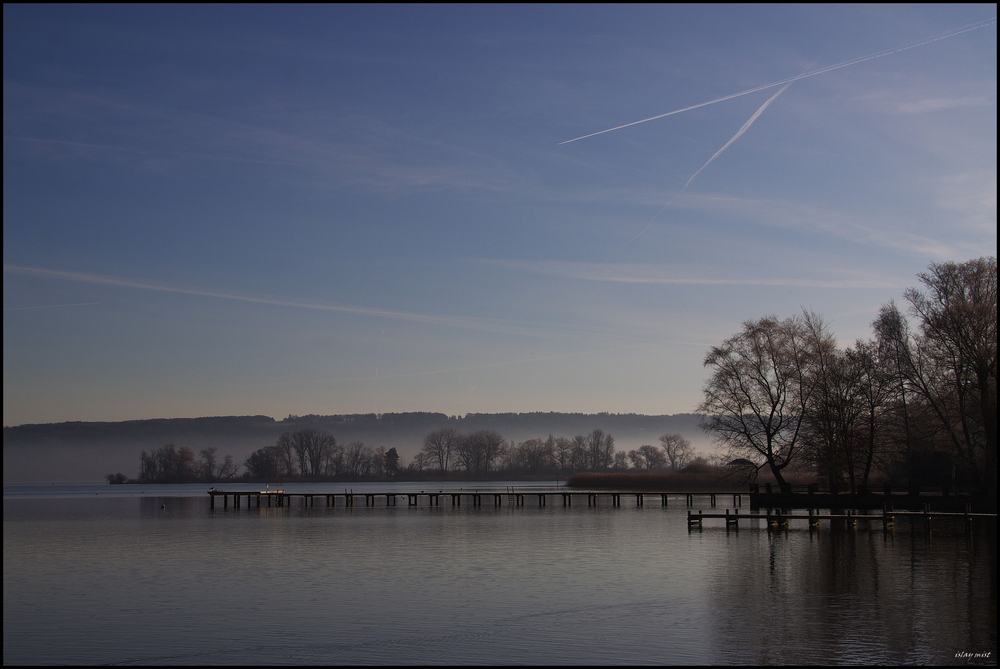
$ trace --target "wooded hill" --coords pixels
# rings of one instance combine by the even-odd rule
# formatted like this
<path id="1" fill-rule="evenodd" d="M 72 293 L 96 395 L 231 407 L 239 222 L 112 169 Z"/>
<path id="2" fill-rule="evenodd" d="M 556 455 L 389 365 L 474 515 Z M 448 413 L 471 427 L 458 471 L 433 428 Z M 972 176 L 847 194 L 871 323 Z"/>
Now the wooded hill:
<path id="1" fill-rule="evenodd" d="M 231 454 L 240 462 L 257 449 L 273 444 L 282 433 L 311 428 L 327 431 L 341 444 L 360 441 L 371 445 L 397 449 L 406 464 L 418 451 L 426 434 L 447 426 L 463 433 L 486 429 L 498 431 L 505 439 L 519 441 L 552 435 L 570 437 L 599 429 L 615 437 L 617 450 L 630 450 L 644 444 L 657 444 L 659 436 L 666 433 L 682 434 L 700 449 L 708 448 L 708 440 L 698 426 L 704 417 L 696 414 L 659 415 L 558 413 L 554 412 L 470 414 L 461 417 L 431 412 L 290 416 L 280 421 L 264 415 L 140 420 L 116 422 L 74 422 L 12 426 L 3 428 L 4 483 L 101 481 L 106 473 L 118 471 L 134 476 L 141 453 L 172 443 L 197 450 L 214 446 L 220 455 Z"/>

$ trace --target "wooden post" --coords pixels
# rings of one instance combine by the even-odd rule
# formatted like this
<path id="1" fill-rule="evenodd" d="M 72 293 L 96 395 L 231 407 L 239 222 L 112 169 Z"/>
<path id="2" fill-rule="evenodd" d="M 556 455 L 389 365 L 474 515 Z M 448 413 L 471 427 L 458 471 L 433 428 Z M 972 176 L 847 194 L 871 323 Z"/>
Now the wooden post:
<path id="1" fill-rule="evenodd" d="M 737 530 L 739 529 L 739 520 L 738 509 L 733 509 L 733 515 L 729 517 L 729 509 L 726 510 L 727 516 L 727 531 L 730 524 Z"/>

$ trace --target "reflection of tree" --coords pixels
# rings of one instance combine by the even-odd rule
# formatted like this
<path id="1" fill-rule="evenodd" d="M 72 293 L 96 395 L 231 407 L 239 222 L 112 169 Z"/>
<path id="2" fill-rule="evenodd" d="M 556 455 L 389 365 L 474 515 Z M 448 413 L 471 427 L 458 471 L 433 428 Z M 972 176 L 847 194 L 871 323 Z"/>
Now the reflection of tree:
<path id="1" fill-rule="evenodd" d="M 824 527 L 820 532 L 795 531 L 775 533 L 761 529 L 718 537 L 722 543 L 711 542 L 716 549 L 705 557 L 712 565 L 704 580 L 713 586 L 705 590 L 712 616 L 713 656 L 706 658 L 706 664 L 796 665 L 800 664 L 933 665 L 954 663 L 955 638 L 986 649 L 995 644 L 996 600 L 983 585 L 995 571 L 995 541 L 991 550 L 984 540 L 970 547 L 962 537 L 936 536 L 931 543 L 920 534 L 898 529 L 895 537 L 887 541 L 880 532 L 833 532 Z"/>

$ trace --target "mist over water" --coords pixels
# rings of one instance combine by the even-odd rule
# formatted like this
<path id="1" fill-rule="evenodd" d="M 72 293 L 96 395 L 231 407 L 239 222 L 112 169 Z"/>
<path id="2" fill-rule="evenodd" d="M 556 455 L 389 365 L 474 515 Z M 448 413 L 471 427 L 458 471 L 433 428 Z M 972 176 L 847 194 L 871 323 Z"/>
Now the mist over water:
<path id="1" fill-rule="evenodd" d="M 996 524 L 977 526 L 971 537 L 944 522 L 929 536 L 903 522 L 891 536 L 874 529 L 809 531 L 804 525 L 779 533 L 756 526 L 726 533 L 723 523 L 688 532 L 683 498 L 638 508 L 625 496 L 620 507 L 552 504 L 540 508 L 529 494 L 524 506 L 451 506 L 445 497 L 440 507 L 385 506 L 384 497 L 373 507 L 308 507 L 211 509 L 203 486 L 148 486 L 138 495 L 135 486 L 5 486 L 4 513 L 4 664 L 60 664 L 698 664 L 871 663 L 969 664 L 955 653 L 991 652 L 986 664 L 996 664 Z M 300 484 L 331 492 L 343 490 L 331 484 Z M 353 484 L 356 494 L 385 484 Z"/>

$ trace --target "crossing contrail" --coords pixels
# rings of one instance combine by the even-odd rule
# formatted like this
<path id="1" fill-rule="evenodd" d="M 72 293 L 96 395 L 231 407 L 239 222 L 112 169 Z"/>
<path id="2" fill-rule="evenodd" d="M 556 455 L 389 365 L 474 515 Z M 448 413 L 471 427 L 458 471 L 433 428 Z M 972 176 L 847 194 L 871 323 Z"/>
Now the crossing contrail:
<path id="1" fill-rule="evenodd" d="M 738 139 L 741 135 L 745 133 L 753 123 L 773 101 L 783 93 L 792 83 L 788 83 L 764 103 L 729 141 L 721 148 L 700 168 L 692 175 L 678 194 L 679 195 L 686 189 L 698 174 L 702 171 L 713 161 Z"/>
<path id="2" fill-rule="evenodd" d="M 606 257 L 603 262 L 605 262 L 613 256 L 625 248 L 648 230 L 652 225 L 654 220 L 664 211 L 682 194 L 693 181 L 695 177 L 737 140 L 741 135 L 745 133 L 754 122 L 776 98 L 780 96 L 792 83 L 789 82 L 763 104 L 743 125 L 737 133 L 688 179 L 684 186 L 653 215 L 645 227 L 636 235 Z"/>
<path id="3" fill-rule="evenodd" d="M 558 143 L 559 145 L 566 144 L 677 114 L 714 104 L 785 84 L 865 62 L 909 50 L 995 24 L 997 19 L 993 18 L 968 25 L 933 37 L 917 43 L 885 51 L 872 54 L 836 64 L 811 72 L 767 84 L 666 113 L 618 126 Z"/>

